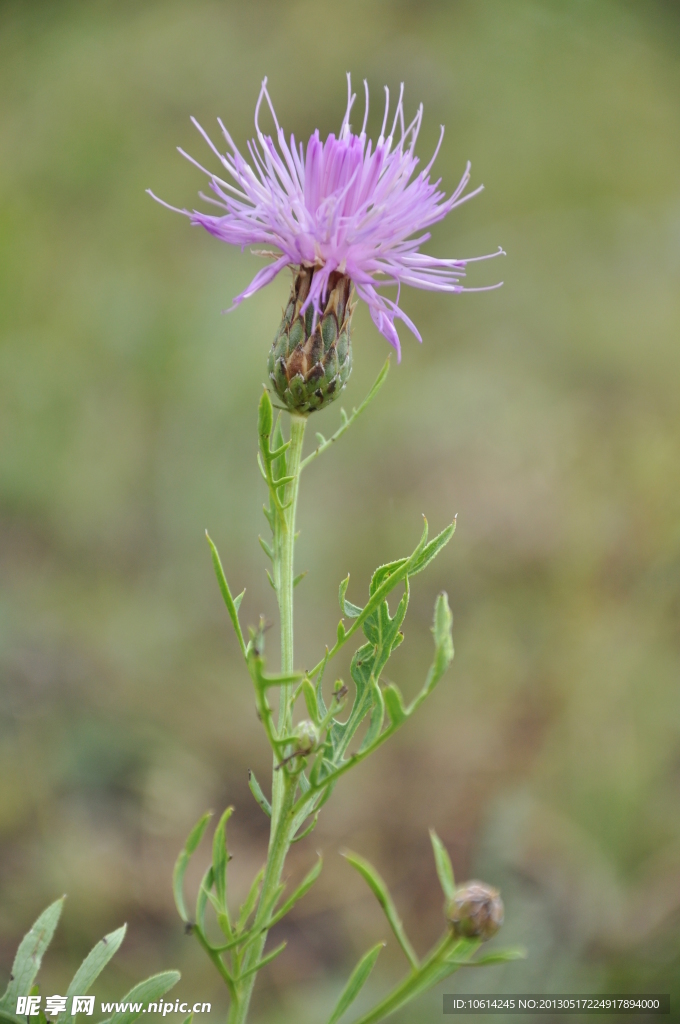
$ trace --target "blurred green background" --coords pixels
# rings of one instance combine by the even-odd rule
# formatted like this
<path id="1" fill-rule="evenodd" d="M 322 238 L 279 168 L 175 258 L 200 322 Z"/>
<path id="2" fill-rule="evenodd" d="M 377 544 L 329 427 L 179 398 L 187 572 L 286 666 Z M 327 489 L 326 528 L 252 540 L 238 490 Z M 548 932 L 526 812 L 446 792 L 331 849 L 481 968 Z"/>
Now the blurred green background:
<path id="1" fill-rule="evenodd" d="M 227 1002 L 198 945 L 183 935 L 169 892 L 172 863 L 189 828 L 204 810 L 234 804 L 232 878 L 237 898 L 265 856 L 265 820 L 247 791 L 247 767 L 265 777 L 269 761 L 250 690 L 216 586 L 203 533 L 209 527 L 236 590 L 247 584 L 244 619 L 276 615 L 258 540 L 264 491 L 255 463 L 256 409 L 268 352 L 289 287 L 287 274 L 227 317 L 220 315 L 260 265 L 151 202 L 147 186 L 176 206 L 194 206 L 203 176 L 175 152 L 176 145 L 217 167 L 188 118 L 193 114 L 217 139 L 220 115 L 241 147 L 250 136 L 259 83 L 266 73 L 281 124 L 298 137 L 338 130 L 345 107 L 345 71 L 372 88 L 371 128 L 380 128 L 382 86 L 406 82 L 407 115 L 426 105 L 418 152 L 429 159 L 441 122 L 448 128 L 436 169 L 450 192 L 469 158 L 486 192 L 436 227 L 428 252 L 469 257 L 505 246 L 508 258 L 472 268 L 471 284 L 506 280 L 500 292 L 453 297 L 406 291 L 402 303 L 424 334 L 422 348 L 404 331 L 404 357 L 368 415 L 305 475 L 297 565 L 311 572 L 296 594 L 299 664 L 314 661 L 336 629 L 338 581 L 351 571 L 350 599 L 361 602 L 372 568 L 413 549 L 424 512 L 436 532 L 458 512 L 458 533 L 437 563 L 415 581 L 405 641 L 389 671 L 408 694 L 420 685 L 430 659 L 433 599 L 445 587 L 455 615 L 456 660 L 432 700 L 389 746 L 342 782 L 314 835 L 294 849 L 289 875 L 297 879 L 321 848 L 327 860 L 322 878 L 281 932 L 290 948 L 261 978 L 256 1007 L 261 1020 L 308 1022 L 322 1020 L 352 962 L 387 931 L 379 911 L 336 850 L 346 845 L 371 858 L 387 878 L 419 948 L 433 940 L 443 924 L 427 829 L 434 825 L 451 850 L 458 878 L 480 877 L 501 887 L 506 903 L 505 942 L 525 944 L 529 959 L 448 982 L 445 991 L 672 991 L 680 999 L 680 400 L 680 10 L 676 3 L 599 0 L 321 0 L 29 2 L 0 6 L 0 965 L 6 975 L 17 941 L 46 902 L 67 891 L 65 921 L 45 966 L 43 992 L 64 991 L 74 965 L 104 931 L 128 920 L 129 937 L 99 991 L 118 995 L 145 971 L 181 967 L 180 996 L 213 1000 L 213 1020 Z M 360 307 L 347 405 L 358 404 L 386 356 L 387 346 Z M 402 970 L 399 952 L 390 943 L 372 980 L 374 995 Z M 402 1021 L 439 1020 L 441 989 L 402 1014 Z M 334 406 L 313 423 L 327 434 L 340 420 Z M 188 880 L 195 886 L 207 847 Z"/>

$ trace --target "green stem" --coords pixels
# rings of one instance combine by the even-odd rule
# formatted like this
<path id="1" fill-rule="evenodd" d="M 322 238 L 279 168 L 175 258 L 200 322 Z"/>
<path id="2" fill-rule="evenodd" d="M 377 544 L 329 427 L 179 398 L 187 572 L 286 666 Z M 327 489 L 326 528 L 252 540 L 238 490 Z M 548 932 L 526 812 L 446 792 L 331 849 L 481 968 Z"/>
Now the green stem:
<path id="1" fill-rule="evenodd" d="M 286 485 L 283 503 L 284 509 L 283 520 L 280 524 L 280 540 L 276 554 L 280 560 L 278 568 L 277 593 L 281 623 L 281 670 L 283 675 L 294 672 L 293 597 L 295 525 L 302 449 L 307 417 L 291 415 L 291 434 L 287 465 L 287 476 L 294 478 Z M 279 732 L 283 733 L 289 725 L 291 687 L 287 686 L 283 688 L 279 719 Z"/>
<path id="2" fill-rule="evenodd" d="M 292 478 L 286 486 L 282 503 L 283 514 L 278 514 L 274 540 L 274 579 L 276 584 L 281 624 L 281 672 L 290 675 L 294 670 L 293 610 L 294 552 L 296 514 L 301 457 L 307 417 L 292 414 L 290 445 L 288 450 L 286 475 Z M 297 781 L 289 776 L 284 768 L 277 770 L 277 758 L 275 755 L 272 783 L 272 810 L 268 858 L 253 928 L 262 926 L 273 911 L 271 901 L 278 886 L 285 861 L 295 830 L 295 819 L 291 812 L 294 804 Z M 228 1024 L 245 1024 L 257 972 L 252 970 L 261 958 L 268 932 L 264 930 L 259 938 L 250 944 L 244 956 L 241 972 L 251 971 L 238 987 L 238 998 L 232 1002 Z M 291 729 L 291 700 L 293 685 L 280 686 L 279 735 L 286 735 Z"/>
<path id="3" fill-rule="evenodd" d="M 417 995 L 429 988 L 441 970 L 447 956 L 457 944 L 455 937 L 447 935 L 431 952 L 417 971 L 413 971 L 371 1010 L 354 1022 L 354 1024 L 374 1024 L 394 1012 Z"/>

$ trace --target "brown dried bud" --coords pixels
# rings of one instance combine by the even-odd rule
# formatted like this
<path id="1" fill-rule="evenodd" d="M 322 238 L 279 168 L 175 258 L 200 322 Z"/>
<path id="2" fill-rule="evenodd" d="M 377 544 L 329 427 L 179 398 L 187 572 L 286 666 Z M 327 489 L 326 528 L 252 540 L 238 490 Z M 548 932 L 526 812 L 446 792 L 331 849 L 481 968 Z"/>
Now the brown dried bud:
<path id="1" fill-rule="evenodd" d="M 497 890 L 479 881 L 470 881 L 457 889 L 447 909 L 447 917 L 455 934 L 460 937 L 480 939 L 485 942 L 498 932 L 504 920 L 504 905 Z"/>

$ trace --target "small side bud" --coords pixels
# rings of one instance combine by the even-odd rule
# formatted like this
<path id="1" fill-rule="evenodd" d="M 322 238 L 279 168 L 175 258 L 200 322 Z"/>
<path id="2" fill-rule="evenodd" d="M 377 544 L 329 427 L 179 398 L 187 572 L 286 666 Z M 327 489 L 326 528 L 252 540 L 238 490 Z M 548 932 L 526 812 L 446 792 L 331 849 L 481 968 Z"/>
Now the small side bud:
<path id="1" fill-rule="evenodd" d="M 313 722 L 309 720 L 303 720 L 295 728 L 294 733 L 297 744 L 296 755 L 301 756 L 306 756 L 312 753 L 317 749 L 319 742 L 319 731 Z"/>
<path id="2" fill-rule="evenodd" d="M 447 918 L 455 934 L 460 937 L 469 938 L 478 938 L 486 942 L 497 933 L 503 923 L 504 917 L 504 905 L 497 890 L 479 881 L 472 881 L 458 887 L 447 909 Z"/>
<path id="3" fill-rule="evenodd" d="M 350 374 L 352 361 L 350 338 L 351 323 L 354 306 L 351 297 L 352 286 L 349 278 L 337 272 L 330 274 L 324 310 L 315 317 L 313 305 L 308 305 L 302 314 L 301 309 L 309 293 L 315 270 L 301 265 L 294 281 L 286 310 L 269 354 L 268 365 L 269 379 L 276 393 L 290 411 L 306 415 L 327 405 L 336 399 L 345 386 Z"/>

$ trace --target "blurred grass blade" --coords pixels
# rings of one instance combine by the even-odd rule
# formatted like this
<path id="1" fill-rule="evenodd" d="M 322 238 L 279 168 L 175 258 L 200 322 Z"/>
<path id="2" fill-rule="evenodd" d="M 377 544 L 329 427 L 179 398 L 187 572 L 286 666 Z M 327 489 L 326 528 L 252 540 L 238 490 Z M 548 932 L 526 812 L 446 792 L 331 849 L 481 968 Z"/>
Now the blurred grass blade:
<path id="1" fill-rule="evenodd" d="M 349 862 L 364 878 L 378 900 L 397 940 L 412 966 L 416 971 L 419 967 L 419 960 L 404 930 L 403 925 L 384 881 L 370 863 L 360 856 L 349 851 L 344 851 L 343 855 Z"/>
<path id="2" fill-rule="evenodd" d="M 39 970 L 43 956 L 52 938 L 61 914 L 65 897 L 61 897 L 43 911 L 20 943 L 13 964 L 9 984 L 0 1002 L 0 1008 L 9 1010 L 12 1014 L 16 1007 L 17 997 L 28 995 Z"/>
<path id="3" fill-rule="evenodd" d="M 433 849 L 437 873 L 441 887 L 447 902 L 451 901 L 455 893 L 455 883 L 453 869 L 449 855 L 444 845 L 438 836 L 434 829 L 430 829 L 430 836 Z"/>
<path id="4" fill-rule="evenodd" d="M 67 1007 L 59 1016 L 58 1020 L 59 1024 L 71 1024 L 75 1017 L 71 1011 L 72 1005 L 72 997 L 76 995 L 85 995 L 89 990 L 96 979 L 119 948 L 125 936 L 127 926 L 125 924 L 117 930 L 107 935 L 95 945 L 76 972 L 67 990 Z"/>
<path id="5" fill-rule="evenodd" d="M 380 952 L 385 946 L 385 942 L 380 942 L 365 954 L 354 969 L 327 1024 L 337 1024 L 338 1021 L 356 998 L 369 976 Z"/>
<path id="6" fill-rule="evenodd" d="M 183 921 L 189 923 L 189 918 L 184 901 L 183 888 L 184 876 L 190 859 L 200 843 L 208 823 L 212 815 L 212 811 L 208 811 L 194 827 L 187 838 L 184 849 L 180 853 L 175 864 L 172 883 L 175 902 L 178 912 Z"/>

